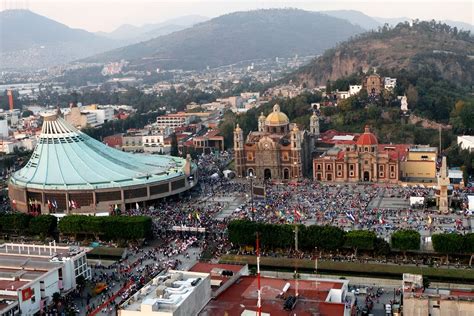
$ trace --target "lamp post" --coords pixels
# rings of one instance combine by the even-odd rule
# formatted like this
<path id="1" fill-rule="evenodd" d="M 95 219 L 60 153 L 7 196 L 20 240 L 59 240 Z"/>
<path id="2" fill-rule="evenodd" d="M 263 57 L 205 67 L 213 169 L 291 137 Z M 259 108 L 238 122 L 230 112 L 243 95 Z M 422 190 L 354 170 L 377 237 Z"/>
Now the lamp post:
<path id="1" fill-rule="evenodd" d="M 249 171 L 249 173 L 247 177 L 250 181 L 250 187 L 251 205 L 251 220 L 254 221 L 254 209 L 253 192 L 253 177 L 254 179 L 253 172 L 251 171 Z"/>
<path id="2" fill-rule="evenodd" d="M 298 169 L 298 165 L 297 161 L 294 161 L 293 163 L 294 165 L 294 169 L 295 173 L 296 183 L 298 180 L 298 173 L 299 175 Z"/>

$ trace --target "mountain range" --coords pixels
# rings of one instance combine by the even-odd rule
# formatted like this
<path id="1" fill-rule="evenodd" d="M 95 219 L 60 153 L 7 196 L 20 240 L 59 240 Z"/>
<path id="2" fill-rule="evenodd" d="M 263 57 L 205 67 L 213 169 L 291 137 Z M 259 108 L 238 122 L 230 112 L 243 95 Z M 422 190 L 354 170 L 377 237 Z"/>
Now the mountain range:
<path id="1" fill-rule="evenodd" d="M 358 73 L 368 72 L 375 68 L 382 68 L 388 70 L 401 70 L 419 73 L 427 73 L 457 83 L 471 85 L 474 80 L 474 38 L 466 31 L 459 31 L 445 24 L 423 21 L 412 24 L 407 22 L 399 24 L 394 28 L 387 27 L 380 31 L 373 31 L 362 34 L 335 47 L 289 76 L 286 80 L 312 87 L 319 85 L 325 85 L 328 80 L 332 81 Z"/>
<path id="2" fill-rule="evenodd" d="M 240 61 L 264 58 L 285 57 L 296 55 L 317 55 L 339 43 L 365 31 L 379 28 L 386 23 L 391 24 L 410 19 L 406 18 L 388 19 L 370 17 L 358 11 L 350 10 L 311 12 L 294 9 L 271 9 L 232 13 L 208 20 L 204 17 L 196 15 L 185 16 L 158 23 L 146 24 L 142 26 L 124 25 L 109 33 L 102 32 L 92 33 L 84 30 L 71 28 L 48 18 L 27 10 L 9 10 L 0 12 L 0 69 L 37 69 L 65 64 L 75 60 L 103 63 L 123 59 L 131 60 L 130 67 L 137 69 L 175 68 L 198 69 L 235 63 Z M 458 28 L 472 30 L 473 25 L 449 20 L 447 23 Z"/>
<path id="3" fill-rule="evenodd" d="M 130 44 L 148 40 L 157 37 L 179 31 L 205 21 L 209 19 L 209 18 L 198 15 L 188 15 L 171 19 L 158 23 L 149 23 L 141 26 L 137 26 L 126 24 L 120 26 L 112 32 L 98 32 L 95 34 L 112 39 L 121 40 Z"/>
<path id="4" fill-rule="evenodd" d="M 120 42 L 105 38 L 80 29 L 74 29 L 55 21 L 27 10 L 8 10 L 0 12 L 0 69 L 6 69 L 39 68 L 66 63 L 76 59 L 81 58 L 121 46 Z"/>
<path id="5" fill-rule="evenodd" d="M 279 57 L 288 57 L 296 55 L 316 55 L 320 54 L 337 43 L 345 40 L 354 35 L 364 32 L 364 28 L 352 24 L 347 21 L 324 14 L 294 9 L 270 9 L 230 13 L 198 24 L 193 27 L 147 41 L 124 47 L 88 58 L 84 61 L 93 62 L 106 62 L 124 59 L 131 62 L 129 69 L 152 70 L 159 68 L 203 69 L 207 67 L 215 67 L 232 64 L 240 61 Z"/>

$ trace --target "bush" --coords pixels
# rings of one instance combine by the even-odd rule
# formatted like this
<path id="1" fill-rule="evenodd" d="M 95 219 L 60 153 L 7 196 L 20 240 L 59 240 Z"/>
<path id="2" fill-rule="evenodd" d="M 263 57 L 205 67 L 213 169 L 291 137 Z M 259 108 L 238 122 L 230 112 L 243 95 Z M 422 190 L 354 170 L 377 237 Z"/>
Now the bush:
<path id="1" fill-rule="evenodd" d="M 134 240 L 146 238 L 150 238 L 152 234 L 152 221 L 150 217 L 144 216 L 134 216 L 130 217 L 124 216 L 116 216 L 100 217 L 80 215 L 70 215 L 62 218 L 59 224 L 59 229 L 62 234 L 69 235 L 77 235 L 79 234 L 92 235 L 97 238 L 99 236 L 106 240 Z"/>

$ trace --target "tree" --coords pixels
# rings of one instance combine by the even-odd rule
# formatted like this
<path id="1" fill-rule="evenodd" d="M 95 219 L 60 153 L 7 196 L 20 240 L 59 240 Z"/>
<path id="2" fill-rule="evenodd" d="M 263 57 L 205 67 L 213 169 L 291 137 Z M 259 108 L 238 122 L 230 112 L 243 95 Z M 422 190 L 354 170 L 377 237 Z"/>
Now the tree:
<path id="1" fill-rule="evenodd" d="M 357 257 L 357 253 L 359 249 L 366 250 L 370 250 L 374 249 L 374 244 L 377 237 L 375 233 L 371 231 L 365 230 L 353 230 L 346 233 L 345 245 L 350 248 L 354 249 L 354 256 Z"/>
<path id="2" fill-rule="evenodd" d="M 170 155 L 173 156 L 179 156 L 178 143 L 176 133 L 172 133 L 171 136 L 171 148 Z"/>
<path id="3" fill-rule="evenodd" d="M 23 118 L 27 118 L 35 114 L 33 112 L 29 110 L 25 110 L 24 112 L 23 110 L 22 117 Z"/>
<path id="4" fill-rule="evenodd" d="M 418 102 L 418 92 L 415 86 L 414 86 L 410 84 L 406 92 L 407 100 L 410 108 L 411 107 L 416 107 L 416 106 Z"/>
<path id="5" fill-rule="evenodd" d="M 424 290 L 425 289 L 429 287 L 431 282 L 428 277 L 424 276 L 423 277 L 422 281 L 423 285 Z"/>
<path id="6" fill-rule="evenodd" d="M 326 94 L 330 94 L 332 91 L 331 81 L 329 79 L 326 84 Z"/>
<path id="7" fill-rule="evenodd" d="M 406 251 L 411 250 L 420 250 L 420 236 L 419 232 L 408 229 L 404 230 L 400 230 L 395 232 L 391 235 L 391 239 L 392 247 L 401 251 L 402 251 L 406 261 Z"/>
<path id="8" fill-rule="evenodd" d="M 449 254 L 454 254 L 462 252 L 463 242 L 463 236 L 458 234 L 452 233 L 444 233 L 442 234 L 436 234 L 432 236 L 433 247 L 435 251 L 446 255 L 446 262 L 449 263 Z"/>
<path id="9" fill-rule="evenodd" d="M 55 233 L 57 229 L 57 219 L 55 216 L 51 215 L 39 215 L 41 216 L 33 217 L 31 220 L 29 224 L 29 230 L 32 234 L 41 236 L 43 238 L 47 236 L 54 236 Z"/>
<path id="10" fill-rule="evenodd" d="M 391 250 L 390 247 L 389 243 L 382 238 L 377 238 L 374 245 L 374 251 L 375 255 L 387 257 L 385 256 L 389 255 Z"/>
<path id="11" fill-rule="evenodd" d="M 463 250 L 465 253 L 470 254 L 470 259 L 469 264 L 470 268 L 472 265 L 472 261 L 474 258 L 474 233 L 469 233 L 465 235 L 464 234 Z"/>
<path id="12" fill-rule="evenodd" d="M 470 133 L 474 132 L 474 102 L 472 102 L 465 104 L 460 111 L 460 117 L 465 129 L 464 132 L 466 133 Z"/>

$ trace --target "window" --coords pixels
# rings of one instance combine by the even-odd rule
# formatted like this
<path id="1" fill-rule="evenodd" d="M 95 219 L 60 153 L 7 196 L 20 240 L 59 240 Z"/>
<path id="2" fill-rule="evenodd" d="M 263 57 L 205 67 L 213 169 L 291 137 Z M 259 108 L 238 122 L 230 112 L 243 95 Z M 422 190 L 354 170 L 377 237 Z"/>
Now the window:
<path id="1" fill-rule="evenodd" d="M 375 147 L 371 147 L 371 152 L 374 152 L 375 151 Z"/>
<path id="2" fill-rule="evenodd" d="M 354 165 L 352 164 L 349 165 L 349 170 L 352 171 L 354 170 Z"/>
<path id="3" fill-rule="evenodd" d="M 391 165 L 390 168 L 390 172 L 395 172 L 395 166 Z"/>
<path id="4" fill-rule="evenodd" d="M 353 177 L 354 176 L 354 172 L 350 171 L 352 172 L 349 172 L 350 177 Z"/>
<path id="5" fill-rule="evenodd" d="M 368 159 L 367 161 L 366 159 L 364 162 L 365 165 L 368 165 L 369 163 Z"/>
<path id="6" fill-rule="evenodd" d="M 331 170 L 331 165 L 329 164 L 326 165 L 327 170 Z"/>
<path id="7" fill-rule="evenodd" d="M 427 155 L 423 155 L 422 154 L 421 159 L 428 159 L 428 156 Z"/>
<path id="8" fill-rule="evenodd" d="M 379 172 L 379 177 L 383 178 L 384 176 L 384 172 Z"/>
<path id="9" fill-rule="evenodd" d="M 340 171 L 342 170 L 342 165 L 338 164 L 337 166 L 337 170 Z"/>
<path id="10" fill-rule="evenodd" d="M 340 173 L 339 171 L 337 174 L 338 177 L 341 177 L 342 175 L 341 171 Z"/>
<path id="11" fill-rule="evenodd" d="M 384 166 L 383 165 L 379 165 L 379 171 L 382 172 L 384 171 Z"/>
<path id="12" fill-rule="evenodd" d="M 364 151 L 367 152 L 368 152 L 368 147 L 364 147 Z"/>
<path id="13" fill-rule="evenodd" d="M 253 154 L 252 153 L 248 153 L 247 156 L 247 160 L 253 160 Z"/>
<path id="14" fill-rule="evenodd" d="M 317 164 L 317 170 L 321 170 L 321 164 Z"/>

